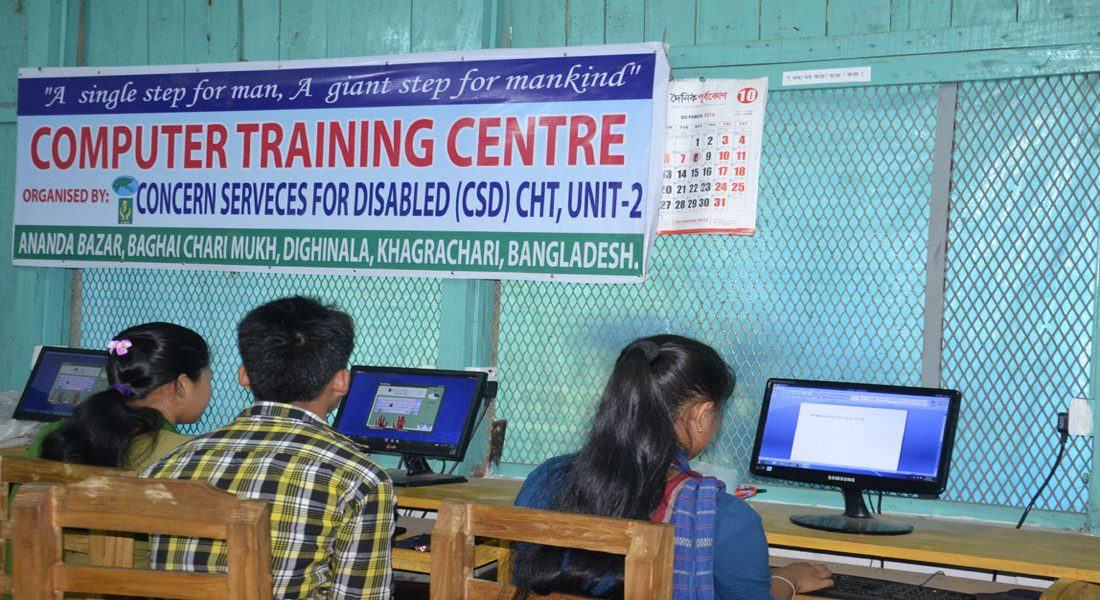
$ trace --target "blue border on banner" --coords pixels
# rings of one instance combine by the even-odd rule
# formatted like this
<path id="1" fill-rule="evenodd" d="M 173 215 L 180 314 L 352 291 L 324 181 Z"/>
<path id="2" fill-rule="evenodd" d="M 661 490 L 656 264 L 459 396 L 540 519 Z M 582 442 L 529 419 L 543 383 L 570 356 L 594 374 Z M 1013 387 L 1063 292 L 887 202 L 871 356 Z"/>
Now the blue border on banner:
<path id="1" fill-rule="evenodd" d="M 49 77 L 28 77 L 19 79 L 18 116 L 253 111 L 432 105 L 453 105 L 651 99 L 656 56 L 652 53 L 395 64 L 371 64 L 331 67 L 259 70 L 216 70 L 207 72 Z M 334 99 L 328 92 L 333 86 L 349 88 L 371 82 L 376 90 L 383 87 L 387 92 L 342 94 Z M 291 98 L 305 78 L 311 78 L 312 93 Z M 217 97 L 203 98 L 195 89 L 216 89 L 221 85 L 224 89 Z M 173 107 L 167 90 L 184 90 Z M 496 76 L 494 83 L 475 89 L 475 77 L 483 83 Z M 65 103 L 56 102 L 56 91 L 63 86 Z M 114 90 L 119 92 L 115 102 L 107 102 L 105 96 Z M 612 85 L 593 85 L 596 80 L 620 82 Z M 266 94 L 274 88 L 282 94 L 278 99 Z M 561 75 L 553 85 L 548 78 Z M 130 92 L 133 98 L 122 99 Z"/>

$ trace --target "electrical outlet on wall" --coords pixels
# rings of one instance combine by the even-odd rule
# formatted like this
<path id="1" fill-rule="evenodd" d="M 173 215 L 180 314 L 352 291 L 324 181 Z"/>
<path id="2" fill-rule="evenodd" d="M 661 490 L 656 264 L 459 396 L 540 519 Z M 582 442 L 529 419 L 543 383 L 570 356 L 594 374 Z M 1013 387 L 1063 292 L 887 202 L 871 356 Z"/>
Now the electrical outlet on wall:
<path id="1" fill-rule="evenodd" d="M 1092 408 L 1088 400 L 1081 398 L 1071 399 L 1069 407 L 1068 432 L 1071 435 L 1092 435 L 1093 419 Z"/>
<path id="2" fill-rule="evenodd" d="M 466 367 L 465 371 L 477 371 L 487 373 L 487 381 L 494 382 L 498 381 L 499 370 L 498 367 L 492 366 L 485 367 Z"/>

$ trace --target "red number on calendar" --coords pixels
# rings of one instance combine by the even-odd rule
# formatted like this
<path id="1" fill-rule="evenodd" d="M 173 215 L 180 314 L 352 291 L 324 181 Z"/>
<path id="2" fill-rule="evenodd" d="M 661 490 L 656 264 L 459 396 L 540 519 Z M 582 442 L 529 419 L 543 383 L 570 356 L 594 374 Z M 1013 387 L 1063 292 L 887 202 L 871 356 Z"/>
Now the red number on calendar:
<path id="1" fill-rule="evenodd" d="M 741 182 L 735 182 L 731 184 L 730 191 L 735 192 L 745 192 L 745 183 Z"/>
<path id="2" fill-rule="evenodd" d="M 715 197 L 714 199 L 713 206 L 717 208 L 726 207 L 726 197 Z"/>

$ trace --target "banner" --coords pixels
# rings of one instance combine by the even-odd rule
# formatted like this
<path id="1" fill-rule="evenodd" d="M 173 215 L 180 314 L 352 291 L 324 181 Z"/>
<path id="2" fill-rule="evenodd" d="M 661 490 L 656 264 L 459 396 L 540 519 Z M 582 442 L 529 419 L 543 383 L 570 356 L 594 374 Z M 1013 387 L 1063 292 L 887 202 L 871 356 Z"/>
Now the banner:
<path id="1" fill-rule="evenodd" d="M 154 267 L 621 282 L 644 280 L 657 219 L 669 68 L 662 44 L 638 44 L 554 49 L 496 50 L 316 61 L 118 68 L 21 69 L 19 85 L 13 265 L 66 267 Z"/>

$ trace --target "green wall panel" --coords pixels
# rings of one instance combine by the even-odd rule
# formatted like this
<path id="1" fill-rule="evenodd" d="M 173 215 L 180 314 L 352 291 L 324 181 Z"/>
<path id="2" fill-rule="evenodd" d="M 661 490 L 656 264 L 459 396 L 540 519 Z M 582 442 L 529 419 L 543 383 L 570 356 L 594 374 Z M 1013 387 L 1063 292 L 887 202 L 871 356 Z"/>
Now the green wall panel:
<path id="1" fill-rule="evenodd" d="M 413 0 L 411 7 L 411 27 L 410 44 L 413 52 L 439 51 L 482 48 L 484 42 L 483 29 L 483 22 L 493 16 L 487 12 L 491 8 L 479 2 L 438 2 L 434 0 Z"/>
<path id="2" fill-rule="evenodd" d="M 951 0 L 893 0 L 891 10 L 893 31 L 936 29 L 950 26 L 951 10 Z"/>
<path id="3" fill-rule="evenodd" d="M 564 46 L 566 42 L 566 3 L 562 0 L 513 0 L 511 12 L 511 47 L 549 47 Z"/>
<path id="4" fill-rule="evenodd" d="M 357 0 L 336 0 L 324 3 L 327 8 L 326 23 L 326 35 L 327 43 L 324 57 L 334 57 L 401 54 L 410 52 L 411 0 L 392 0 L 388 2 L 369 5 Z"/>
<path id="5" fill-rule="evenodd" d="M 760 25 L 759 21 L 760 5 L 759 0 L 698 0 L 697 7 L 696 44 L 705 44 L 760 39 Z"/>
<path id="6" fill-rule="evenodd" d="M 267 61 L 280 59 L 281 36 L 279 4 L 270 0 L 241 0 L 241 28 L 240 43 L 241 47 L 240 56 L 241 60 L 256 61 Z"/>
<path id="7" fill-rule="evenodd" d="M 624 43 L 654 40 L 644 40 L 645 30 L 645 3 L 641 0 L 605 0 L 606 14 L 605 37 L 607 43 Z"/>
<path id="8" fill-rule="evenodd" d="M 580 0 L 573 0 L 568 3 L 567 28 L 567 44 L 571 46 L 584 45 L 603 44 L 605 39 L 605 7 L 599 3 Z"/>
<path id="9" fill-rule="evenodd" d="M 280 29 L 280 59 L 292 60 L 299 59 L 320 58 L 326 56 L 328 37 L 325 27 L 328 17 L 327 3 L 310 0 L 281 0 Z"/>
<path id="10" fill-rule="evenodd" d="M 951 14 L 951 25 L 958 26 L 1015 22 L 1017 18 L 1017 0 L 953 0 Z"/>
<path id="11" fill-rule="evenodd" d="M 1100 3 L 1095 0 L 1019 0 L 1018 5 L 1019 18 L 1020 22 L 1047 19 L 1062 19 L 1100 16 Z"/>
<path id="12" fill-rule="evenodd" d="M 100 66 L 149 65 L 149 0 L 98 0 L 83 3 L 83 47 L 80 59 L 82 65 Z"/>
<path id="13" fill-rule="evenodd" d="M 824 37 L 826 32 L 826 0 L 762 0 L 760 21 L 761 39 L 813 38 Z"/>
<path id="14" fill-rule="evenodd" d="M 691 2 L 669 2 L 665 0 L 647 0 L 645 10 L 645 41 L 662 41 L 672 45 L 690 45 L 695 43 L 695 33 L 696 17 L 695 4 Z"/>
<path id="15" fill-rule="evenodd" d="M 829 36 L 838 36 L 886 32 L 890 30 L 891 23 L 890 0 L 830 0 L 828 5 L 827 32 Z"/>

